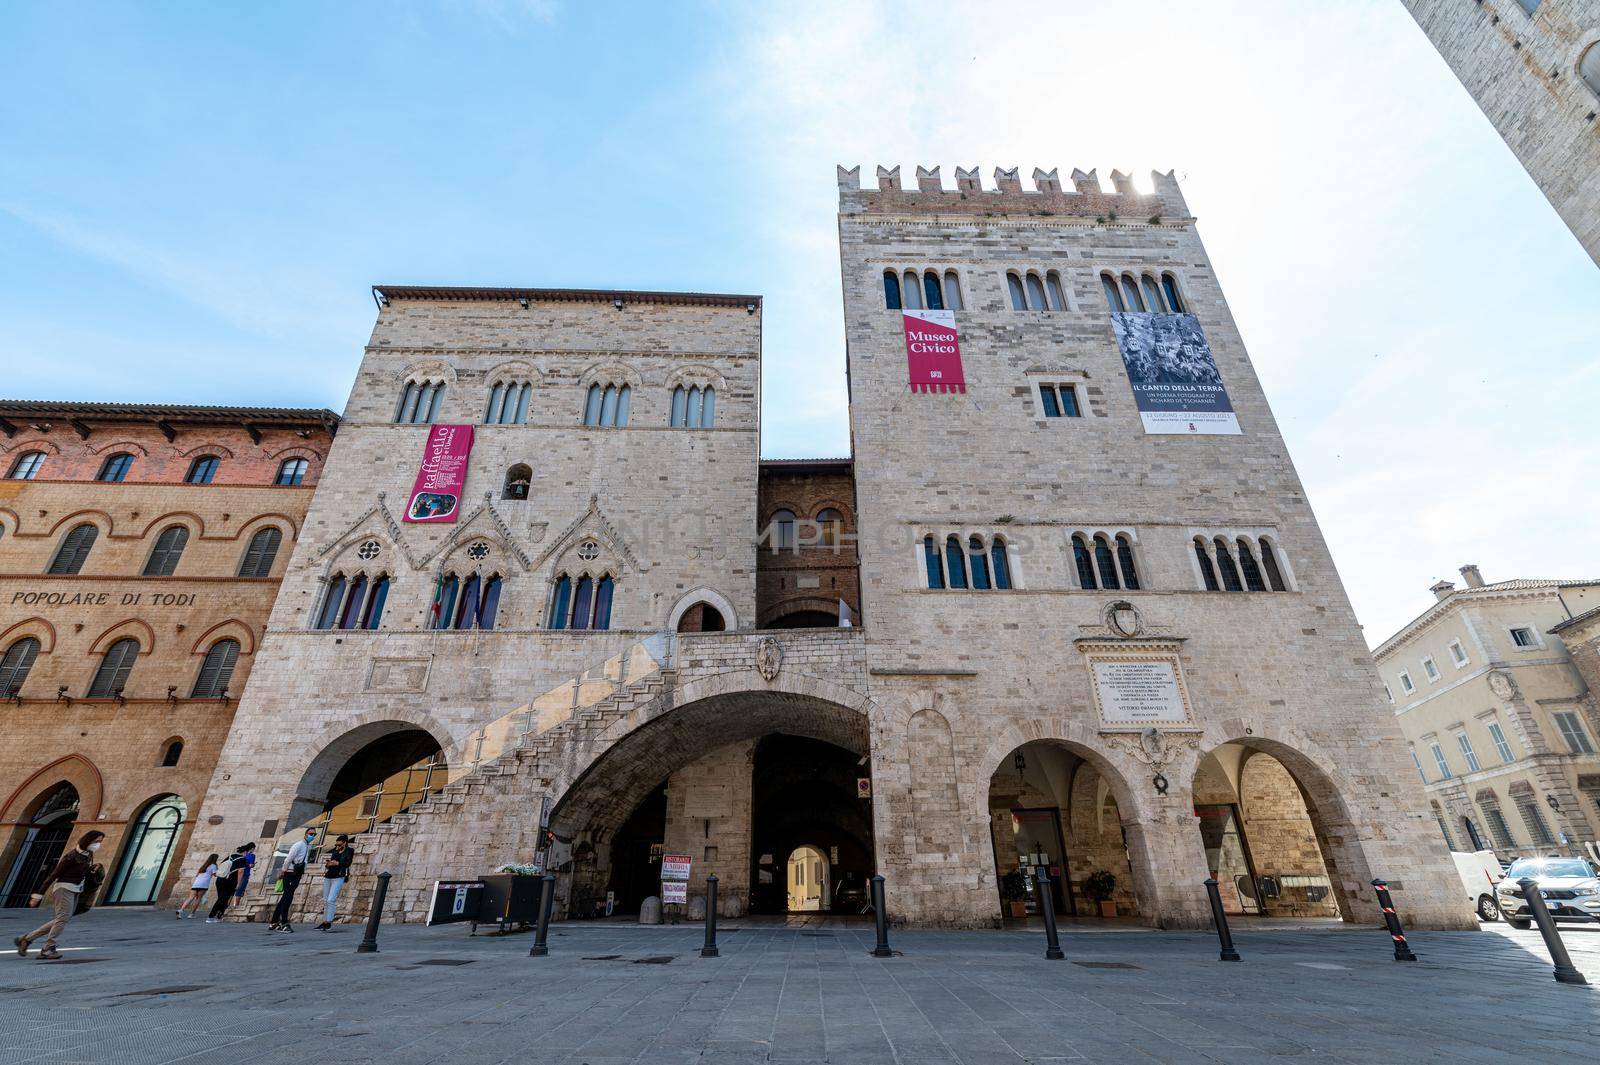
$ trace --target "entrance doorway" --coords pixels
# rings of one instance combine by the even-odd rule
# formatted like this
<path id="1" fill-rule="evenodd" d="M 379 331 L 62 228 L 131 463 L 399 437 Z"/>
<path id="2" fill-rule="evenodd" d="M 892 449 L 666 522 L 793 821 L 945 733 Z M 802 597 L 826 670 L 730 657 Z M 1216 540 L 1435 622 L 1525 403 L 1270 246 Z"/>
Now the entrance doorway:
<path id="1" fill-rule="evenodd" d="M 72 832 L 79 806 L 79 793 L 70 783 L 62 782 L 48 792 L 29 816 L 28 823 L 20 828 L 19 846 L 7 872 L 3 887 L 5 907 L 26 907 L 38 883 L 58 861 Z"/>
<path id="2" fill-rule="evenodd" d="M 1203 844 L 1211 877 L 1217 880 L 1225 912 L 1233 914 L 1260 915 L 1262 909 L 1257 887 L 1257 879 L 1241 829 L 1238 808 L 1235 804 L 1195 804 L 1194 812 L 1199 821 Z"/>
<path id="3" fill-rule="evenodd" d="M 795 849 L 790 855 L 786 864 L 787 908 L 790 913 L 827 912 L 831 907 L 831 889 L 827 856 L 817 847 L 806 845 Z"/>
<path id="4" fill-rule="evenodd" d="M 752 914 L 810 913 L 860 914 L 866 911 L 874 858 L 870 794 L 864 794 L 857 781 L 871 780 L 865 757 L 826 741 L 782 734 L 767 736 L 756 745 L 752 766 Z M 804 877 L 799 893 L 793 876 Z"/>
<path id="5" fill-rule="evenodd" d="M 105 904 L 137 905 L 154 903 L 157 899 L 176 849 L 177 841 L 186 812 L 185 802 L 177 796 L 169 795 L 151 802 L 136 820 L 105 898 Z"/>

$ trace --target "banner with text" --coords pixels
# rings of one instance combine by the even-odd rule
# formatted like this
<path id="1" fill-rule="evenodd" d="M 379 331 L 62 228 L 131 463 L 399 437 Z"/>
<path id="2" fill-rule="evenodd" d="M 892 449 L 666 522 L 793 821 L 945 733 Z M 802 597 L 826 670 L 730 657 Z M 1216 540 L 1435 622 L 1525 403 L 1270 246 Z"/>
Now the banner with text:
<path id="1" fill-rule="evenodd" d="M 1111 319 L 1146 434 L 1241 435 L 1241 430 L 1207 341 L 1195 315 L 1116 312 Z"/>
<path id="2" fill-rule="evenodd" d="M 440 425 L 431 426 L 422 460 L 404 516 L 405 522 L 424 523 L 453 523 L 457 521 L 474 434 L 472 425 Z"/>
<path id="3" fill-rule="evenodd" d="M 910 387 L 912 392 L 966 392 L 954 312 L 942 310 L 903 311 L 903 327 L 908 360 Z"/>

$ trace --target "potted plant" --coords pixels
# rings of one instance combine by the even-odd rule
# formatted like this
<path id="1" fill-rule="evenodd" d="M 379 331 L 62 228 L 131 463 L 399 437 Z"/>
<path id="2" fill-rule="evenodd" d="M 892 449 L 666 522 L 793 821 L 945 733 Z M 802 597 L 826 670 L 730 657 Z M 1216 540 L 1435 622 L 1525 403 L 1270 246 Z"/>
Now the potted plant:
<path id="1" fill-rule="evenodd" d="M 1028 896 L 1027 874 L 1019 867 L 1003 875 L 1000 880 L 1001 899 L 1006 903 L 1009 916 L 1016 918 L 1026 917 L 1026 904 Z"/>
<path id="2" fill-rule="evenodd" d="M 1117 914 L 1115 902 L 1111 901 L 1115 891 L 1117 882 L 1115 876 L 1106 870 L 1099 870 L 1089 875 L 1084 882 L 1083 890 L 1085 895 L 1097 904 L 1101 917 L 1115 917 Z"/>

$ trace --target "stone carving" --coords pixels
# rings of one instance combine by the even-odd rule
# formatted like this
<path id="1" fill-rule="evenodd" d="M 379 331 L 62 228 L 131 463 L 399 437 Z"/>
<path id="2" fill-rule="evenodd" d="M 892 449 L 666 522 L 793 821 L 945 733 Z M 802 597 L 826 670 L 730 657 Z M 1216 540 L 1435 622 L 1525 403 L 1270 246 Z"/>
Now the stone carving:
<path id="1" fill-rule="evenodd" d="M 1115 634 L 1128 638 L 1138 637 L 1142 634 L 1144 627 L 1142 616 L 1135 606 L 1127 601 L 1117 601 L 1109 604 L 1104 613 L 1105 625 Z"/>
<path id="2" fill-rule="evenodd" d="M 425 658 L 375 658 L 371 662 L 365 690 L 369 692 L 388 692 L 397 693 L 426 691 L 431 662 Z"/>
<path id="3" fill-rule="evenodd" d="M 756 667 L 761 676 L 769 682 L 775 680 L 781 670 L 783 654 L 781 646 L 775 638 L 769 636 L 760 639 L 755 658 Z"/>
<path id="4" fill-rule="evenodd" d="M 1502 670 L 1495 670 L 1490 672 L 1487 679 L 1492 692 L 1500 699 L 1513 699 L 1517 693 L 1517 686 L 1515 680 L 1509 673 Z"/>

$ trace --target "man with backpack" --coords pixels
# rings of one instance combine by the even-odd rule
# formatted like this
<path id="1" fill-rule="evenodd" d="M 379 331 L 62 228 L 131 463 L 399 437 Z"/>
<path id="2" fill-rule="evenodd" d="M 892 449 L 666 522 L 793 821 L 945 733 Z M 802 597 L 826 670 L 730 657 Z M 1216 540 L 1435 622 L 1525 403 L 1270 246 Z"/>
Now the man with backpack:
<path id="1" fill-rule="evenodd" d="M 290 917 L 294 894 L 305 873 L 310 849 L 316 838 L 316 830 L 307 828 L 303 838 L 291 846 L 280 874 L 281 894 L 268 927 L 269 931 L 293 932 Z"/>
<path id="2" fill-rule="evenodd" d="M 218 861 L 216 876 L 212 882 L 216 892 L 216 899 L 212 906 L 207 919 L 207 923 L 216 923 L 220 921 L 232 899 L 241 873 L 245 868 L 243 853 L 243 847 L 235 849 L 227 858 Z"/>

